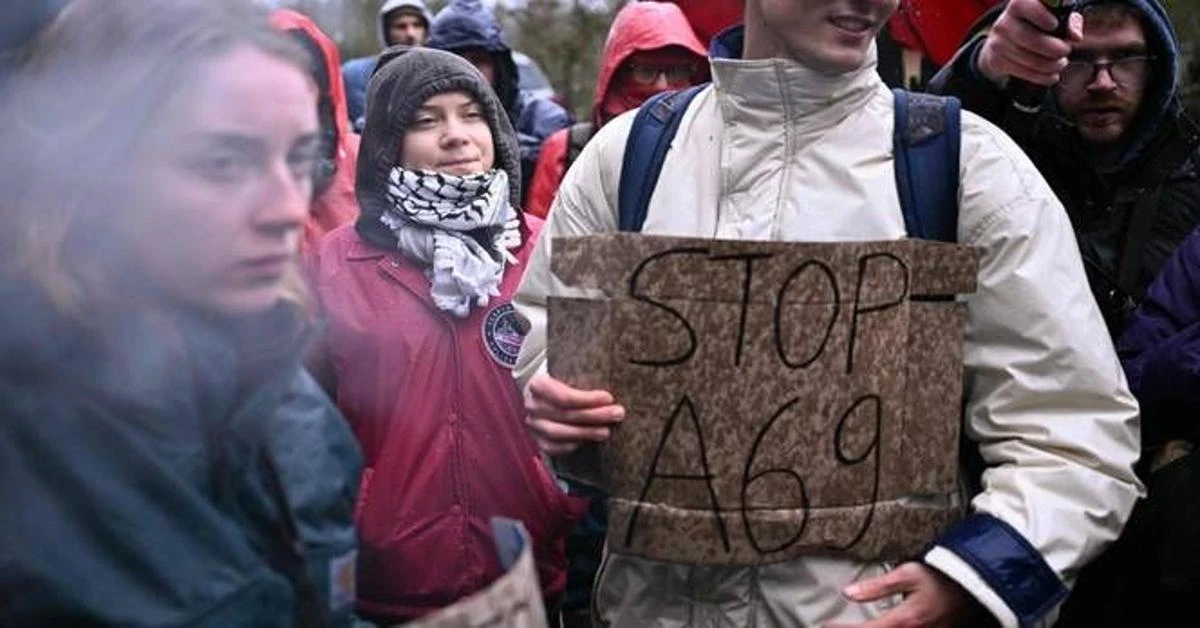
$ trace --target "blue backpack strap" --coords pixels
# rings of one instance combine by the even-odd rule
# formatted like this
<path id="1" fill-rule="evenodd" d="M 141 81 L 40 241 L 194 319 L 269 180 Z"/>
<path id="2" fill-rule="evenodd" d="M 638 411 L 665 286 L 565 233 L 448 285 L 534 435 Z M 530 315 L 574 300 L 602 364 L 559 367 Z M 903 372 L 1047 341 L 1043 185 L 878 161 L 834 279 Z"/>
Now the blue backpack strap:
<path id="1" fill-rule="evenodd" d="M 896 89 L 895 94 L 895 122 L 894 143 L 896 183 L 908 237 L 953 243 L 957 242 L 959 206 L 961 127 L 961 107 L 958 99 Z M 965 428 L 961 434 L 960 457 L 972 495 L 981 491 L 981 478 L 986 465 L 977 445 L 968 439 Z M 953 300 L 952 295 L 937 295 L 929 298 L 936 301 Z"/>
<path id="2" fill-rule="evenodd" d="M 908 237 L 957 243 L 960 148 L 961 142 L 961 107 L 958 99 L 895 89 L 895 117 L 894 144 L 896 185 Z"/>
<path id="3" fill-rule="evenodd" d="M 639 232 L 646 218 L 649 204 L 667 154 L 684 113 L 692 100 L 707 84 L 699 84 L 680 91 L 663 92 L 649 98 L 639 109 L 634 119 L 625 147 L 618 197 L 619 229 L 626 232 Z"/>

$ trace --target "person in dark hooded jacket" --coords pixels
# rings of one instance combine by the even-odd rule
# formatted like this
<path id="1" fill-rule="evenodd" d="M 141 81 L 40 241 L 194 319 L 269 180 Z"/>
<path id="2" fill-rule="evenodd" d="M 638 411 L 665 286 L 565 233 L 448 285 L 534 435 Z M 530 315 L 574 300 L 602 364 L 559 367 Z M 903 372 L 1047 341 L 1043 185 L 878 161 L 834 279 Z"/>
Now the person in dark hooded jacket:
<path id="1" fill-rule="evenodd" d="M 627 5 L 618 12 L 610 28 L 601 58 L 601 68 L 597 81 L 591 120 L 554 132 L 543 144 L 526 199 L 526 210 L 539 217 L 545 217 L 566 171 L 589 139 L 608 121 L 625 112 L 636 108 L 653 94 L 669 89 L 679 89 L 708 80 L 706 51 L 678 6 L 664 2 L 635 2 Z"/>
<path id="2" fill-rule="evenodd" d="M 1040 31 L 1054 30 L 1059 20 L 1037 0 L 1015 0 L 995 8 L 981 21 L 957 55 L 931 82 L 930 91 L 958 96 L 965 107 L 1000 125 L 1028 154 L 1064 204 L 1072 220 L 1091 285 L 1113 338 L 1120 336 L 1129 314 L 1172 252 L 1200 220 L 1200 129 L 1186 117 L 1178 95 L 1180 52 L 1169 16 L 1158 0 L 1108 0 L 1087 3 L 1065 40 Z M 1009 85 L 1014 78 L 1052 87 L 1047 89 L 1039 111 L 1028 113 L 1016 108 Z"/>
<path id="3" fill-rule="evenodd" d="M 454 0 L 435 16 L 427 46 L 455 53 L 471 61 L 490 82 L 517 133 L 520 148 L 521 190 L 528 190 L 543 142 L 555 131 L 568 127 L 574 122 L 571 115 L 560 105 L 549 99 L 534 97 L 520 90 L 518 70 L 510 48 L 505 41 L 501 27 L 494 14 L 477 0 Z"/>
<path id="4" fill-rule="evenodd" d="M 951 63 L 934 78 L 930 90 L 962 97 L 964 106 L 1000 124 L 1028 154 L 1064 204 L 1072 221 L 1092 290 L 1114 340 L 1125 332 L 1131 314 L 1146 295 L 1146 289 L 1182 241 L 1200 222 L 1200 129 L 1186 117 L 1178 96 L 1179 48 L 1168 14 L 1158 0 L 1103 0 L 1082 5 L 1080 13 L 1054 15 L 1037 0 L 1012 0 L 984 17 Z M 1163 445 L 1162 413 L 1143 413 L 1143 461 L 1138 472 L 1151 488 L 1146 499 L 1139 502 L 1118 542 L 1083 571 L 1057 625 L 1063 627 L 1142 626 L 1148 614 L 1159 613 L 1163 598 L 1152 550 L 1161 534 L 1153 517 L 1160 509 L 1156 478 L 1146 464 Z M 1013 79 L 1050 87 L 1015 101 Z M 1068 19 L 1065 39 L 1048 34 Z"/>
<path id="5" fill-rule="evenodd" d="M 0 626 L 182 626 L 232 628 L 352 627 L 356 537 L 352 516 L 361 465 L 360 452 L 341 415 L 301 364 L 312 323 L 295 249 L 308 211 L 318 136 L 316 96 L 302 49 L 268 25 L 267 15 L 238 0 L 74 0 L 36 42 L 0 97 L 0 141 L 14 149 L 0 153 L 0 430 Z"/>
<path id="6" fill-rule="evenodd" d="M 429 35 L 429 29 L 433 18 L 423 0 L 382 0 L 376 15 L 377 39 L 382 50 L 396 45 L 413 46 L 423 46 Z M 354 131 L 361 132 L 364 121 L 367 88 L 371 74 L 375 69 L 378 55 L 373 54 L 348 60 L 341 66 L 347 98 L 347 115 Z"/>
<path id="7" fill-rule="evenodd" d="M 364 450 L 366 466 L 357 517 L 360 533 L 358 608 L 365 617 L 387 624 L 417 619 L 483 589 L 502 573 L 493 545 L 490 517 L 519 518 L 529 531 L 547 607 L 553 617 L 565 583 L 564 538 L 583 507 L 556 485 L 524 426 L 523 402 L 510 373 L 523 338 L 511 301 L 542 222 L 519 211 L 518 145 L 507 116 L 482 74 L 462 57 L 429 48 L 396 48 L 384 53 L 371 83 L 355 191 L 362 211 L 357 222 L 330 233 L 309 256 L 310 275 L 327 320 L 325 340 L 312 360 L 313 368 L 346 416 Z"/>

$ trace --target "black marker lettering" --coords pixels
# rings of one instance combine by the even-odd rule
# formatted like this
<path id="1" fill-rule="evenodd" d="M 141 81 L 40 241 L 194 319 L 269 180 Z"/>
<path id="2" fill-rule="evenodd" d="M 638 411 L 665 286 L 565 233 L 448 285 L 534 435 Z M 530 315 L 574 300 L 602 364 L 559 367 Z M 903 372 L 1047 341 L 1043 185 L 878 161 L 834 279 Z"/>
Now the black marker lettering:
<path id="1" fill-rule="evenodd" d="M 795 369 L 805 368 L 814 362 L 823 354 L 840 312 L 840 295 L 836 279 L 831 269 L 825 264 L 816 260 L 809 260 L 796 269 L 785 281 L 779 291 L 775 306 L 774 334 L 776 350 L 783 363 L 790 368 Z M 821 341 L 812 355 L 800 361 L 792 361 L 788 355 L 783 337 L 783 311 L 787 292 L 793 282 L 811 268 L 819 272 L 826 278 L 832 297 L 833 308 Z"/>
<path id="2" fill-rule="evenodd" d="M 743 288 L 734 363 L 735 366 L 740 366 L 743 348 L 751 293 L 753 265 L 754 260 L 771 258 L 774 254 L 766 253 L 749 253 L 739 255 L 717 256 L 711 257 L 713 261 L 743 260 L 745 264 L 743 280 Z"/>
<path id="3" fill-rule="evenodd" d="M 848 343 L 846 369 L 846 374 L 852 374 L 856 342 L 859 329 L 859 315 L 886 310 L 899 306 L 908 297 L 909 287 L 909 270 L 904 261 L 889 253 L 876 253 L 863 256 L 859 261 L 857 285 Z M 861 303 L 863 286 L 871 261 L 877 259 L 889 260 L 901 269 L 904 280 L 902 287 L 898 295 L 891 301 L 866 307 L 862 307 Z"/>
<path id="4" fill-rule="evenodd" d="M 798 397 L 781 406 L 764 427 L 759 431 L 744 468 L 741 495 L 741 514 L 746 534 L 753 548 L 763 555 L 782 551 L 794 545 L 804 534 L 809 518 L 809 500 L 804 479 L 791 468 L 769 469 L 751 475 L 751 471 L 761 445 L 773 425 L 789 410 L 800 401 Z M 751 484 L 771 474 L 783 474 L 794 479 L 800 490 L 803 516 L 797 530 L 792 537 L 773 547 L 762 547 L 755 534 L 749 519 L 747 497 Z"/>
<path id="5" fill-rule="evenodd" d="M 882 426 L 882 399 L 876 395 L 868 395 L 857 399 L 839 420 L 834 435 L 834 443 L 835 455 L 840 463 L 847 466 L 852 466 L 860 464 L 873 454 L 875 464 L 869 510 L 859 531 L 847 544 L 836 549 L 845 550 L 857 544 L 866 534 L 872 523 L 880 488 L 880 446 Z M 866 403 L 872 403 L 874 411 L 873 421 L 874 425 L 874 434 L 869 446 L 862 452 L 857 455 L 846 451 L 844 440 L 850 421 Z"/>
<path id="6" fill-rule="evenodd" d="M 656 479 L 670 480 L 699 481 L 705 482 L 710 496 L 712 512 L 718 532 L 722 540 L 726 552 L 731 551 L 729 538 L 720 514 L 721 510 L 712 482 L 713 476 L 708 465 L 706 448 L 703 433 L 693 403 L 689 397 L 684 396 L 674 410 L 666 424 L 660 441 L 654 453 L 647 477 L 632 514 L 627 528 L 625 541 L 626 547 L 632 547 L 641 506 Z M 672 435 L 677 419 L 686 411 L 695 432 L 699 448 L 701 472 L 699 475 L 674 474 L 659 474 L 657 468 L 662 454 Z"/>
<path id="7" fill-rule="evenodd" d="M 647 258 L 640 263 L 631 275 L 629 285 L 629 296 L 633 299 L 663 310 L 679 321 L 689 336 L 689 348 L 680 355 L 675 357 L 654 360 L 642 359 L 630 359 L 631 364 L 661 367 L 677 365 L 688 361 L 695 353 L 697 346 L 696 332 L 688 320 L 674 308 L 639 293 L 638 282 L 642 273 L 651 263 L 668 256 L 675 255 L 708 255 L 708 250 L 700 248 L 673 249 L 658 253 Z"/>

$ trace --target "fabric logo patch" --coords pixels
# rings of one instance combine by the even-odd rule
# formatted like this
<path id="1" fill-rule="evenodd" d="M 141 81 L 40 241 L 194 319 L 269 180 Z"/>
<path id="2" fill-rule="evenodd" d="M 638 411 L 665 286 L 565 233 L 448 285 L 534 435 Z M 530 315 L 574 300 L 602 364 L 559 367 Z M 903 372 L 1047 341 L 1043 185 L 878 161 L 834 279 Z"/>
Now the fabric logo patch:
<path id="1" fill-rule="evenodd" d="M 510 369 L 514 367 L 524 338 L 515 309 L 509 302 L 491 310 L 487 315 L 483 324 L 483 338 L 491 357 L 498 363 L 505 367 Z"/>
<path id="2" fill-rule="evenodd" d="M 331 611 L 336 611 L 351 605 L 356 601 L 356 567 L 357 551 L 351 551 L 335 558 L 329 563 L 329 602 Z"/>

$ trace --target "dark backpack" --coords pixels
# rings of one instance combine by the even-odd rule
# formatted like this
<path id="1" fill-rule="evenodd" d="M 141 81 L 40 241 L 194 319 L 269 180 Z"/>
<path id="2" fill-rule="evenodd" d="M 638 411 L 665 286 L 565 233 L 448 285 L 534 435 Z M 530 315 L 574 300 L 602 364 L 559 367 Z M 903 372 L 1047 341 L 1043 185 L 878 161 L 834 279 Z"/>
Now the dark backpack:
<path id="1" fill-rule="evenodd" d="M 896 89 L 895 94 L 895 128 L 893 138 L 896 184 L 908 237 L 957 243 L 961 110 L 958 99 Z M 702 84 L 679 91 L 660 93 L 647 100 L 636 114 L 626 143 L 618 195 L 619 230 L 626 232 L 640 232 L 664 162 L 682 118 L 692 100 L 706 85 Z M 606 496 L 603 491 L 567 480 L 571 493 L 591 499 L 587 514 L 567 539 L 569 565 L 565 609 L 588 608 L 591 588 L 599 566 L 607 524 Z"/>
<path id="2" fill-rule="evenodd" d="M 593 134 L 594 131 L 592 122 L 578 122 L 569 127 L 566 157 L 564 172 L 568 169 L 578 157 Z"/>

